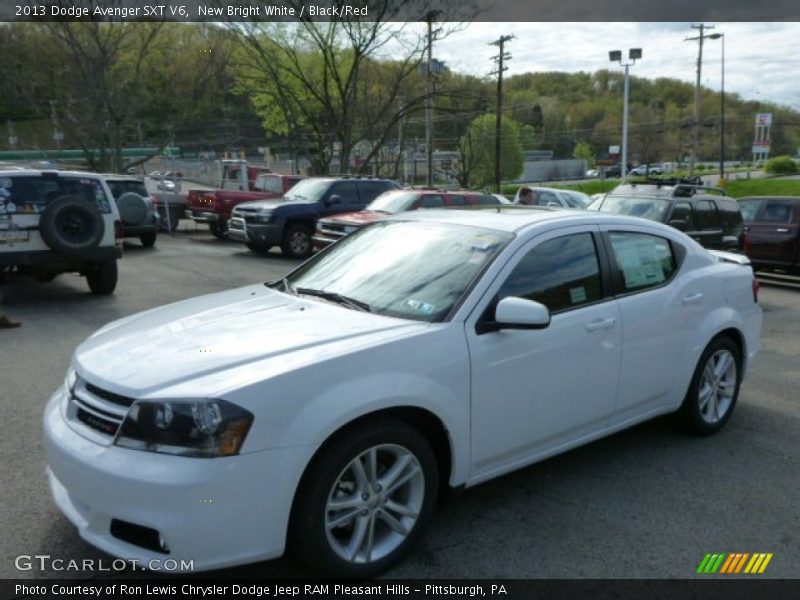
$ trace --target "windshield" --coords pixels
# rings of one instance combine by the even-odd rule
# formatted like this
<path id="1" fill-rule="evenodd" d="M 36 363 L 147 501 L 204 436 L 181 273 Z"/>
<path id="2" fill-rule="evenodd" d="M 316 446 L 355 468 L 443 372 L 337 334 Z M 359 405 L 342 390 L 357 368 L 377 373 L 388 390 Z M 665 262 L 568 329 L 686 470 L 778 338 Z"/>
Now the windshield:
<path id="1" fill-rule="evenodd" d="M 281 177 L 267 174 L 262 174 L 257 177 L 254 186 L 255 190 L 265 192 L 281 194 L 283 193 L 283 185 Z"/>
<path id="2" fill-rule="evenodd" d="M 330 188 L 331 180 L 327 179 L 305 179 L 294 185 L 284 196 L 285 199 L 294 200 L 301 200 L 320 201 L 327 190 Z"/>
<path id="3" fill-rule="evenodd" d="M 294 289 L 317 290 L 346 297 L 363 304 L 371 312 L 383 315 L 427 322 L 443 321 L 481 272 L 513 237 L 510 233 L 458 225 L 408 221 L 382 221 L 345 237 L 328 251 L 313 258 L 289 276 L 286 282 Z"/>
<path id="4" fill-rule="evenodd" d="M 387 212 L 393 214 L 399 212 L 410 210 L 414 202 L 419 198 L 419 194 L 414 192 L 402 192 L 390 191 L 381 195 L 366 207 L 367 210 Z"/>
<path id="5" fill-rule="evenodd" d="M 669 201 L 663 199 L 653 198 L 641 198 L 618 196 L 607 196 L 599 208 L 599 212 L 606 212 L 640 217 L 654 221 L 663 222 L 669 205 Z"/>

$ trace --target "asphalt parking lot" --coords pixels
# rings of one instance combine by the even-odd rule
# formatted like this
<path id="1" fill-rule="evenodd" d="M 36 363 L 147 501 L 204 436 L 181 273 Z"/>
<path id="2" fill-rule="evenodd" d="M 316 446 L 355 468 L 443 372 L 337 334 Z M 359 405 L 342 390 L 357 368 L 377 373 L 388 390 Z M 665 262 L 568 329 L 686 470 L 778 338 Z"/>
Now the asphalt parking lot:
<path id="1" fill-rule="evenodd" d="M 761 288 L 761 303 L 765 313 L 763 350 L 743 387 L 736 413 L 723 431 L 709 438 L 693 438 L 677 431 L 671 419 L 664 417 L 467 491 L 439 508 L 431 528 L 411 556 L 388 576 L 423 578 L 691 578 L 706 552 L 766 552 L 775 554 L 763 577 L 800 578 L 800 462 L 798 458 L 800 418 L 800 289 L 772 284 Z M 115 295 L 105 298 L 91 296 L 83 279 L 68 274 L 47 285 L 22 279 L 0 284 L 8 314 L 24 323 L 20 329 L 0 331 L 0 450 L 4 467 L 0 471 L 0 532 L 0 577 L 93 577 L 97 574 L 15 569 L 16 556 L 44 554 L 63 559 L 110 558 L 82 541 L 70 523 L 53 506 L 46 486 L 40 422 L 46 399 L 62 381 L 72 350 L 87 336 L 107 322 L 160 304 L 280 276 L 297 263 L 276 255 L 257 257 L 238 244 L 219 242 L 203 230 L 183 230 L 173 237 L 161 236 L 153 250 L 130 244 L 120 265 L 120 281 Z M 309 575 L 292 559 L 286 558 L 217 572 L 222 577 L 289 577 Z"/>

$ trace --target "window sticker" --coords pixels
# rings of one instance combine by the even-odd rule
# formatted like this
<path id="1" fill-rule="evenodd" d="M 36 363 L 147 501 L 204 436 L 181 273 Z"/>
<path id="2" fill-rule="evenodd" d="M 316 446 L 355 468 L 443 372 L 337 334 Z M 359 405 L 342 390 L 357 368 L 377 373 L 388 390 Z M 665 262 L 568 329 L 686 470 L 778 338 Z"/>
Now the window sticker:
<path id="1" fill-rule="evenodd" d="M 423 302 L 413 299 L 408 299 L 405 303 L 406 306 L 417 312 L 421 314 L 429 315 L 433 313 L 435 309 L 435 305 L 428 303 Z"/>
<path id="2" fill-rule="evenodd" d="M 569 289 L 570 299 L 572 304 L 576 304 L 583 303 L 587 301 L 587 294 L 586 289 L 582 286 L 578 287 Z"/>
<path id="3" fill-rule="evenodd" d="M 657 254 L 657 247 L 647 238 L 631 238 L 615 240 L 614 247 L 616 257 L 624 275 L 626 287 L 631 288 L 644 287 L 662 282 L 664 278 L 663 268 L 661 264 L 661 259 Z"/>

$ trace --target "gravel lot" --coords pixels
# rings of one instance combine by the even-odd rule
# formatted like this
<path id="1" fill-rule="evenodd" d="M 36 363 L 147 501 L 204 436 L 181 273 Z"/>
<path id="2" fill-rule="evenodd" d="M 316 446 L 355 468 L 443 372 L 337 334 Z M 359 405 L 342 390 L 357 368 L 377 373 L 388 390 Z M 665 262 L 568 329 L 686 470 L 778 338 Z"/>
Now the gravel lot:
<path id="1" fill-rule="evenodd" d="M 728 426 L 716 436 L 700 439 L 677 433 L 670 418 L 658 419 L 465 492 L 439 508 L 429 533 L 410 558 L 389 574 L 393 577 L 690 578 L 706 552 L 774 552 L 774 557 L 763 577 L 800 578 L 800 463 L 797 458 L 800 435 L 800 290 L 771 285 L 762 287 L 761 302 L 765 312 L 764 349 L 743 388 L 739 406 Z M 111 298 L 89 296 L 84 279 L 66 275 L 47 285 L 21 279 L 0 285 L 8 314 L 25 323 L 19 330 L 0 331 L 0 420 L 3 424 L 0 523 L 0 577 L 66 576 L 60 572 L 16 571 L 13 558 L 21 554 L 46 554 L 62 559 L 111 558 L 85 544 L 52 504 L 45 482 L 40 420 L 46 400 L 62 379 L 71 354 L 77 344 L 104 323 L 151 307 L 202 294 L 277 277 L 297 263 L 279 256 L 257 257 L 238 244 L 219 242 L 200 229 L 160 237 L 154 250 L 130 244 L 120 265 L 120 284 Z M 294 560 L 287 558 L 215 573 L 224 577 L 286 577 L 307 575 Z M 93 573 L 69 574 L 92 578 Z"/>

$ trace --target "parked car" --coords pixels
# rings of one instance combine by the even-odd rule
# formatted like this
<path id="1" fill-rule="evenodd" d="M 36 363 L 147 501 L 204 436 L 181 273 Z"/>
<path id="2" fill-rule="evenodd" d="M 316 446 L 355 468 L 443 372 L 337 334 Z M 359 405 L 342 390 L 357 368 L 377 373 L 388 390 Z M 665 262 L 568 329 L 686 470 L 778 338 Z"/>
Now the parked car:
<path id="1" fill-rule="evenodd" d="M 111 191 L 101 175 L 79 172 L 30 170 L 0 171 L 0 272 L 28 275 L 41 282 L 49 282 L 61 273 L 76 272 L 85 277 L 92 293 L 101 295 L 112 294 L 118 281 L 117 260 L 121 255 L 121 227 L 120 216 Z"/>
<path id="2" fill-rule="evenodd" d="M 398 213 L 412 210 L 434 208 L 460 208 L 497 205 L 502 204 L 496 196 L 465 190 L 412 189 L 410 190 L 391 190 L 382 194 L 361 211 L 340 214 L 318 220 L 312 241 L 315 251 L 319 251 L 348 234 L 366 225 Z"/>
<path id="3" fill-rule="evenodd" d="M 378 196 L 387 190 L 400 188 L 396 182 L 384 179 L 345 177 L 307 178 L 297 184 L 280 199 L 244 203 L 237 206 L 230 221 L 229 238 L 245 243 L 252 252 L 265 253 L 275 246 L 280 246 L 284 255 L 293 258 L 304 258 L 310 255 L 313 249 L 312 238 L 319 218 L 361 210 Z"/>
<path id="4" fill-rule="evenodd" d="M 743 216 L 748 239 L 746 254 L 751 260 L 755 268 L 767 270 L 780 270 L 795 274 L 800 273 L 800 197 L 748 197 L 739 199 L 739 205 Z"/>
<path id="5" fill-rule="evenodd" d="M 587 207 L 591 202 L 591 197 L 581 192 L 557 188 L 522 186 L 517 192 L 512 204 L 520 204 L 520 190 L 527 187 L 533 191 L 534 196 L 532 205 L 582 209 Z"/>
<path id="6" fill-rule="evenodd" d="M 149 247 L 154 246 L 160 226 L 160 218 L 153 199 L 150 195 L 143 180 L 132 175 L 103 175 L 115 199 L 122 223 L 122 237 L 138 237 L 143 246 Z"/>
<path id="7" fill-rule="evenodd" d="M 621 163 L 616 163 L 618 164 L 602 167 L 601 173 L 604 177 L 609 178 L 620 178 L 622 175 L 622 167 Z M 627 164 L 627 170 L 629 174 L 632 168 L 633 168 L 633 164 Z"/>
<path id="8" fill-rule="evenodd" d="M 620 185 L 606 195 L 604 199 L 592 202 L 589 210 L 636 216 L 670 225 L 684 232 L 705 247 L 713 249 L 744 251 L 745 233 L 742 216 L 737 201 L 724 195 L 722 189 L 670 180 L 664 183 L 634 184 Z"/>
<path id="9" fill-rule="evenodd" d="M 244 160 L 222 160 L 221 165 L 221 179 L 217 190 L 189 190 L 187 197 L 187 207 L 186 216 L 198 223 L 208 224 L 209 229 L 214 236 L 220 239 L 227 237 L 229 221 L 234 207 L 240 204 L 257 200 L 280 198 L 304 177 L 298 175 L 288 175 L 273 173 L 264 167 L 250 165 Z"/>
<path id="10" fill-rule="evenodd" d="M 758 286 L 746 256 L 706 250 L 675 228 L 628 217 L 598 213 L 506 207 L 490 211 L 421 210 L 403 213 L 359 230 L 278 280 L 196 298 L 128 317 L 105 326 L 76 349 L 64 381 L 49 399 L 43 419 L 48 481 L 56 504 L 87 541 L 110 554 L 147 563 L 158 558 L 192 559 L 195 571 L 279 557 L 287 547 L 316 571 L 329 577 L 362 579 L 378 575 L 398 562 L 420 538 L 443 489 L 470 487 L 664 413 L 678 412 L 685 427 L 698 434 L 711 434 L 725 425 L 734 411 L 742 382 L 760 348 L 762 314 L 757 301 Z M 714 454 L 696 441 L 697 456 Z"/>
<path id="11" fill-rule="evenodd" d="M 664 173 L 663 167 L 659 165 L 651 165 L 645 164 L 643 165 L 639 165 L 631 169 L 629 173 L 630 175 L 643 176 L 652 175 L 656 176 L 661 175 Z"/>

